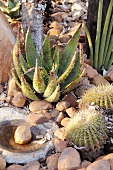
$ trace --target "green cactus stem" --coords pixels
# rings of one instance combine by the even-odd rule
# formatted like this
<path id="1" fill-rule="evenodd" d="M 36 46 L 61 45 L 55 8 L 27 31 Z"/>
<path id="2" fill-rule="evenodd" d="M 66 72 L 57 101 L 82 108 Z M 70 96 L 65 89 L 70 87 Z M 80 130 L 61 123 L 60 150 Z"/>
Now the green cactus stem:
<path id="1" fill-rule="evenodd" d="M 71 118 L 71 120 L 66 128 L 67 133 L 67 137 L 68 141 L 72 143 L 78 147 L 82 147 L 86 148 L 86 150 L 94 151 L 96 149 L 100 149 L 106 141 L 108 137 L 107 134 L 108 133 L 107 126 L 106 122 L 102 114 L 99 112 L 95 110 L 90 110 L 86 109 L 84 110 L 80 110 L 72 120 Z"/>
<path id="2" fill-rule="evenodd" d="M 95 86 L 86 91 L 83 95 L 79 102 L 79 108 L 86 108 L 93 103 L 93 104 L 103 108 L 106 109 L 113 108 L 113 85 L 107 84 L 105 85 L 103 85 Z"/>

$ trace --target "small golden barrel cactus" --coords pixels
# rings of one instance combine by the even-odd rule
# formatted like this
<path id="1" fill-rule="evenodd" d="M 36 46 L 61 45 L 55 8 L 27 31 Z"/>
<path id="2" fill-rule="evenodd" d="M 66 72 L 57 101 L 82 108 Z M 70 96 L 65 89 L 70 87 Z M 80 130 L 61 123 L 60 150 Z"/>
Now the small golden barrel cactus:
<path id="1" fill-rule="evenodd" d="M 93 151 L 96 149 L 101 149 L 101 148 L 105 142 L 108 137 L 107 136 L 107 131 L 108 133 L 106 122 L 103 116 L 100 112 L 97 111 L 92 109 L 93 110 L 84 109 L 86 110 L 83 110 L 79 111 L 77 115 L 70 121 L 66 129 L 67 131 L 67 140 L 71 143 L 75 145 L 75 147 L 83 148 L 88 151 Z"/>
<path id="2" fill-rule="evenodd" d="M 79 103 L 79 108 L 86 108 L 91 105 L 94 104 L 92 105 L 96 105 L 104 109 L 106 109 L 113 108 L 113 85 L 107 84 L 105 85 L 103 85 L 95 86 L 86 91 L 82 97 Z"/>

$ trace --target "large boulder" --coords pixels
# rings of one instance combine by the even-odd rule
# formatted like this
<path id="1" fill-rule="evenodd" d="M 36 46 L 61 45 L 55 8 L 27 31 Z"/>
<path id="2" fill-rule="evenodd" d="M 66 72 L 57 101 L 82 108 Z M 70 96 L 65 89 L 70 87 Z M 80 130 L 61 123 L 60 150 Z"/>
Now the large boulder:
<path id="1" fill-rule="evenodd" d="M 15 44 L 16 39 L 14 34 L 7 20 L 7 19 L 2 11 L 0 9 L 0 83 L 4 83 L 7 82 L 11 69 L 12 60 L 12 56 L 13 48 Z"/>

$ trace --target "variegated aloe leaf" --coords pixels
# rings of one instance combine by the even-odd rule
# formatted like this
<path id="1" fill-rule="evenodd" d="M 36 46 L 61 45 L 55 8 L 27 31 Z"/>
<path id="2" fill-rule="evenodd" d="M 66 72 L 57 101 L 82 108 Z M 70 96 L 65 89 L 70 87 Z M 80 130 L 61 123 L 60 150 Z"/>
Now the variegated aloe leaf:
<path id="1" fill-rule="evenodd" d="M 60 92 L 60 85 L 58 84 L 55 90 L 52 94 L 50 94 L 52 95 L 45 99 L 45 100 L 49 102 L 57 102 L 59 100 Z"/>
<path id="2" fill-rule="evenodd" d="M 20 44 L 19 39 L 17 36 L 17 40 L 13 50 L 13 62 L 17 75 L 20 80 L 21 80 L 22 72 L 21 68 L 19 64 L 19 54 L 20 56 L 19 47 L 19 42 Z"/>
<path id="3" fill-rule="evenodd" d="M 50 79 L 48 84 L 45 90 L 43 97 L 46 98 L 52 95 L 52 94 L 56 88 L 57 86 L 56 75 L 54 70 L 51 70 L 50 75 Z"/>
<path id="4" fill-rule="evenodd" d="M 36 62 L 36 60 L 37 58 L 39 63 L 39 57 L 33 42 L 30 32 L 30 28 L 29 27 L 26 34 L 25 47 L 26 55 L 27 63 L 30 68 L 34 67 Z"/>
<path id="5" fill-rule="evenodd" d="M 41 57 L 40 62 L 41 60 L 41 66 L 45 68 L 47 72 L 47 73 L 51 73 L 50 72 L 52 68 L 52 60 L 51 56 L 50 43 L 49 36 L 46 36 L 46 37 L 43 44 L 41 56 L 39 57 Z"/>
<path id="6" fill-rule="evenodd" d="M 21 88 L 21 85 L 17 75 L 15 70 L 16 69 L 12 68 L 11 73 L 13 77 L 13 78 L 17 85 Z"/>
<path id="7" fill-rule="evenodd" d="M 26 81 L 23 75 L 21 78 L 21 88 L 24 95 L 28 98 L 32 100 L 40 100 L 34 93 L 30 86 L 29 85 Z"/>
<path id="8" fill-rule="evenodd" d="M 51 51 L 51 55 L 54 65 L 54 67 L 56 75 L 57 75 L 58 70 L 59 66 L 59 54 L 58 47 L 56 46 L 52 48 Z"/>
<path id="9" fill-rule="evenodd" d="M 40 67 L 40 72 L 46 85 L 48 84 L 49 80 L 49 76 L 47 72 L 44 67 Z"/>
<path id="10" fill-rule="evenodd" d="M 76 48 L 78 44 L 79 37 L 80 31 L 80 27 L 76 32 L 73 37 L 68 43 L 61 54 L 60 57 L 59 65 L 58 76 L 59 77 L 63 74 L 68 67 L 76 50 Z"/>
<path id="11" fill-rule="evenodd" d="M 82 67 L 81 65 L 80 67 L 80 55 L 76 56 L 76 59 L 74 67 L 68 76 L 63 83 L 62 81 L 60 85 L 61 87 L 61 91 L 65 89 L 67 85 L 71 83 L 72 81 L 73 83 L 73 81 L 76 77 L 81 66 Z"/>
<path id="12" fill-rule="evenodd" d="M 45 84 L 42 76 L 40 72 L 40 69 L 38 65 L 38 60 L 36 60 L 36 64 L 35 69 L 33 80 L 33 87 L 36 91 L 37 92 L 41 94 L 44 93 L 45 88 Z"/>

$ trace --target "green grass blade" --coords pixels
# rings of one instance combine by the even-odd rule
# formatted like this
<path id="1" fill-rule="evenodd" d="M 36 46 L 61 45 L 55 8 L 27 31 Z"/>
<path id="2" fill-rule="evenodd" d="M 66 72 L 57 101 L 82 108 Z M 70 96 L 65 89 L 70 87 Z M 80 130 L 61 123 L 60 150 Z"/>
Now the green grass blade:
<path id="1" fill-rule="evenodd" d="M 93 68 L 94 65 L 93 52 L 93 47 L 91 37 L 89 32 L 85 24 L 83 24 L 83 26 L 85 30 L 88 41 L 89 45 L 90 53 L 90 63 Z"/>
<path id="2" fill-rule="evenodd" d="M 109 4 L 109 5 L 106 17 L 104 26 L 101 40 L 100 47 L 99 58 L 98 62 L 99 72 L 101 70 L 103 57 L 104 56 L 105 46 L 106 38 L 109 24 L 112 11 L 113 4 L 113 0 L 111 0 Z"/>
<path id="3" fill-rule="evenodd" d="M 103 0 L 100 0 L 99 3 L 98 12 L 97 25 L 96 34 L 95 47 L 94 62 L 94 67 L 97 71 L 98 69 L 98 61 L 99 49 L 100 41 L 101 29 L 102 15 L 103 4 Z"/>

